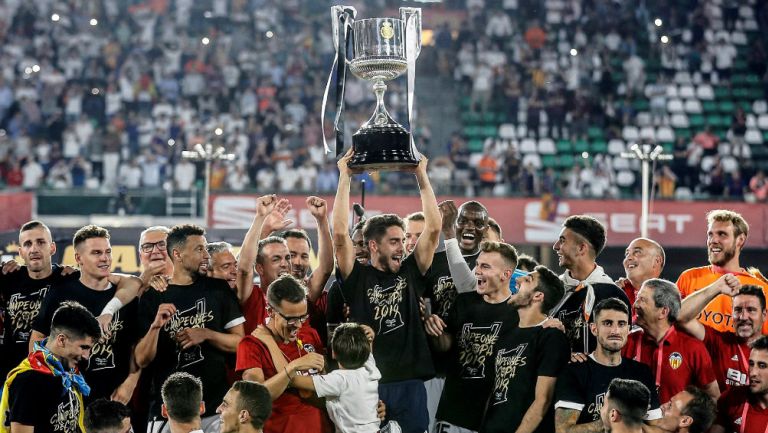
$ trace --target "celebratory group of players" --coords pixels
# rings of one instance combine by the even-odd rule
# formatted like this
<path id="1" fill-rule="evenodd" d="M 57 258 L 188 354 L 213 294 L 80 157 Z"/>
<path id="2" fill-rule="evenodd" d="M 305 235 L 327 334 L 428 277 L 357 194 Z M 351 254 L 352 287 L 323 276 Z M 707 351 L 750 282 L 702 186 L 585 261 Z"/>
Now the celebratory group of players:
<path id="1" fill-rule="evenodd" d="M 751 432 L 768 432 L 768 347 L 765 292 L 768 282 L 756 268 L 742 268 L 739 258 L 748 236 L 748 224 L 738 213 L 715 209 L 706 216 L 708 265 L 687 270 L 674 283 L 660 278 L 665 261 L 664 249 L 656 240 L 637 238 L 626 247 L 623 278 L 608 276 L 596 262 L 606 241 L 605 229 L 595 218 L 580 214 L 567 218 L 554 245 L 560 272 L 539 265 L 503 241 L 501 230 L 481 203 L 469 200 L 457 209 L 451 200 L 438 204 L 427 175 L 425 157 L 415 170 L 423 209 L 404 218 L 391 214 L 371 216 L 350 228 L 350 153 L 339 159 L 340 181 L 330 221 L 326 201 L 312 196 L 305 202 L 318 227 L 317 268 L 310 269 L 311 241 L 304 231 L 290 228 L 288 200 L 269 195 L 258 198 L 256 215 L 237 256 L 226 242 L 208 242 L 201 226 L 148 227 L 137 242 L 143 271 L 139 277 L 111 273 L 111 250 L 108 230 L 90 224 L 76 231 L 73 240 L 77 269 L 51 263 L 57 247 L 44 223 L 32 220 L 19 229 L 19 252 L 25 264 L 6 263 L 0 276 L 4 332 L 0 369 L 5 381 L 0 402 L 0 430 L 15 433 L 82 432 L 85 406 L 104 398 L 130 405 L 148 432 L 172 431 L 161 395 L 165 381 L 175 372 L 186 372 L 200 379 L 203 387 L 199 429 L 207 433 L 237 431 L 238 423 L 224 423 L 220 405 L 236 379 L 263 383 L 272 398 L 272 410 L 263 427 L 264 432 L 434 432 L 589 432 L 614 431 Z"/>

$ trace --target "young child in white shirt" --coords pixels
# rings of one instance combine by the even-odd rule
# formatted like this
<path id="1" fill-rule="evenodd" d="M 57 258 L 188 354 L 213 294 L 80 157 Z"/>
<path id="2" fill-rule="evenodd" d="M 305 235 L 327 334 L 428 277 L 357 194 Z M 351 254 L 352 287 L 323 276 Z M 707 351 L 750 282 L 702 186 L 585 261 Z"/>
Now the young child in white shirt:
<path id="1" fill-rule="evenodd" d="M 378 382 L 381 376 L 373 357 L 371 347 L 374 335 L 370 327 L 353 323 L 343 323 L 335 329 L 330 344 L 332 355 L 338 362 L 339 369 L 327 374 L 310 376 L 298 376 L 292 379 L 294 385 L 300 388 L 314 389 L 318 397 L 325 397 L 329 416 L 335 425 L 337 433 L 377 433 L 380 429 L 380 420 L 377 415 L 378 398 Z"/>

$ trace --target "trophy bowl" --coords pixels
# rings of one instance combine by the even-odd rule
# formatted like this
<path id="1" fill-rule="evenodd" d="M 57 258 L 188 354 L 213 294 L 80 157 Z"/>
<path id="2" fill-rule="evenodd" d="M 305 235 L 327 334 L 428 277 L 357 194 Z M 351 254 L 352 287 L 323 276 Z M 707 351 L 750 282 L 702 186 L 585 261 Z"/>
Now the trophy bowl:
<path id="1" fill-rule="evenodd" d="M 408 73 L 410 78 L 415 71 L 409 71 L 409 63 L 412 68 L 420 48 L 421 18 L 421 10 L 416 8 L 400 8 L 401 18 L 373 18 L 357 20 L 351 23 L 352 53 L 346 64 L 352 74 L 361 79 L 371 82 L 373 91 L 376 97 L 376 106 L 372 115 L 352 136 L 354 154 L 348 166 L 355 172 L 382 170 L 397 171 L 415 167 L 418 163 L 410 132 L 391 117 L 384 104 L 384 95 L 387 88 L 386 82 Z M 412 85 L 412 77 L 408 85 Z"/>

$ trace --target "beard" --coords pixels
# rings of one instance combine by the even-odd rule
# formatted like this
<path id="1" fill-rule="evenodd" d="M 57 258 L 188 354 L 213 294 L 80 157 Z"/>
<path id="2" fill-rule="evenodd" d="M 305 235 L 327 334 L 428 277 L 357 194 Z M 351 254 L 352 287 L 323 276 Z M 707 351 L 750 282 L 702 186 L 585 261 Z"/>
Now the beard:
<path id="1" fill-rule="evenodd" d="M 712 265 L 719 266 L 723 266 L 731 260 L 735 256 L 736 250 L 735 246 L 730 249 L 723 249 L 721 253 L 722 255 L 722 259 L 718 260 L 715 259 L 712 254 L 708 252 L 708 257 L 709 261 Z"/>

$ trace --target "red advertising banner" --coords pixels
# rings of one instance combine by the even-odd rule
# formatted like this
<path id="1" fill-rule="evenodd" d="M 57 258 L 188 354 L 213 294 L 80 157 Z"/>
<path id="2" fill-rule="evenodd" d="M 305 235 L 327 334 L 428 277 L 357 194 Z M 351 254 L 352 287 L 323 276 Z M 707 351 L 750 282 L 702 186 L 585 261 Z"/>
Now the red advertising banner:
<path id="1" fill-rule="evenodd" d="M 16 192 L 12 193 L 0 193 L 0 209 L 5 210 L 0 213 L 0 231 L 7 230 L 18 230 L 21 225 L 32 219 L 32 210 L 35 197 L 33 193 L 25 192 Z"/>
<path id="2" fill-rule="evenodd" d="M 561 224 L 568 216 L 576 214 L 588 214 L 602 221 L 607 229 L 607 245 L 612 246 L 624 246 L 639 235 L 641 205 L 639 201 L 565 200 L 545 202 L 540 199 L 510 198 L 482 198 L 481 202 L 487 207 L 491 216 L 497 220 L 502 228 L 505 241 L 515 244 L 546 244 L 555 242 L 561 229 Z M 657 201 L 652 204 L 649 217 L 649 236 L 670 247 L 703 247 L 706 239 L 706 215 L 710 210 L 723 208 L 739 212 L 751 226 L 746 248 L 768 247 L 768 234 L 766 226 L 767 205 L 739 203 Z M 212 195 L 210 203 L 210 227 L 216 229 L 247 229 L 254 217 L 256 195 Z M 368 216 L 383 213 L 395 213 L 402 216 L 421 209 L 420 198 L 415 196 L 367 196 L 366 201 L 366 212 Z M 300 227 L 310 230 L 315 228 L 314 220 L 306 208 L 304 196 L 286 195 L 293 207 L 290 217 Z M 466 197 L 439 197 L 438 201 L 453 199 L 458 205 L 466 201 Z M 333 196 L 323 196 L 331 208 L 333 203 Z"/>

